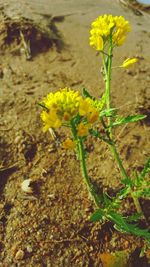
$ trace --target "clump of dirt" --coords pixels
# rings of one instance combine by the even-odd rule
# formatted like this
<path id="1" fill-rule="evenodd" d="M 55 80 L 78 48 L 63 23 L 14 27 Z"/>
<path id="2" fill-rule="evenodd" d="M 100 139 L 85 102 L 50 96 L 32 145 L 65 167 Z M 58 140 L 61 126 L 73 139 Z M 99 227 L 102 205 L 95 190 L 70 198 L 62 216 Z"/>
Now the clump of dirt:
<path id="1" fill-rule="evenodd" d="M 24 53 L 28 60 L 35 56 L 37 54 L 41 52 L 47 51 L 51 46 L 55 44 L 59 49 L 63 42 L 60 37 L 60 34 L 55 25 L 54 20 L 50 16 L 42 20 L 42 24 L 40 20 L 33 20 L 20 16 L 14 16 L 10 17 L 5 14 L 1 10 L 0 17 L 0 47 L 3 52 L 7 50 L 14 54 Z"/>

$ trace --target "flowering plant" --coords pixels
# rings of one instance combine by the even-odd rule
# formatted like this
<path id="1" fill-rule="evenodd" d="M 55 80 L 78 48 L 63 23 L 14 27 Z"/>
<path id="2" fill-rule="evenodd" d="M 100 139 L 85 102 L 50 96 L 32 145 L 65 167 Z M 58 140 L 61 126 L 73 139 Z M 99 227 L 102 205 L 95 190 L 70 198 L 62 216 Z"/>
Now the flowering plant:
<path id="1" fill-rule="evenodd" d="M 141 229 L 138 225 L 133 223 L 139 219 L 143 220 L 147 223 L 139 201 L 140 196 L 150 197 L 150 193 L 149 182 L 147 178 L 148 173 L 150 170 L 150 157 L 147 161 L 141 173 L 134 172 L 131 177 L 127 174 L 120 156 L 116 148 L 114 133 L 114 128 L 121 125 L 131 122 L 135 122 L 145 118 L 145 115 L 130 115 L 126 117 L 118 117 L 116 108 L 112 108 L 111 99 L 111 78 L 113 55 L 113 50 L 124 43 L 127 35 L 131 28 L 129 22 L 125 20 L 122 16 L 103 15 L 98 17 L 95 21 L 92 22 L 92 27 L 90 31 L 90 45 L 101 53 L 103 65 L 103 76 L 105 84 L 105 89 L 101 99 L 97 99 L 89 94 L 89 93 L 84 87 L 82 96 L 78 91 L 74 91 L 69 88 L 61 89 L 55 93 L 51 93 L 46 96 L 40 104 L 43 108 L 41 118 L 44 124 L 44 132 L 50 128 L 57 129 L 61 127 L 68 127 L 71 132 L 71 138 L 67 138 L 62 144 L 62 147 L 66 149 L 75 149 L 80 165 L 83 177 L 89 192 L 96 206 L 96 210 L 91 217 L 91 221 L 100 221 L 111 220 L 114 224 L 115 228 L 121 231 L 133 234 L 142 237 L 149 242 L 150 240 L 150 234 L 147 229 Z M 104 192 L 99 194 L 97 189 L 93 185 L 92 181 L 88 174 L 86 163 L 86 157 L 87 157 L 85 141 L 88 135 L 90 135 L 107 143 L 120 171 L 122 178 L 122 187 L 113 198 Z M 134 202 L 137 213 L 129 217 L 125 217 L 120 213 L 119 208 L 123 200 L 129 196 L 132 197 Z M 137 58 L 128 58 L 118 67 L 126 68 L 137 62 Z"/>
<path id="2" fill-rule="evenodd" d="M 113 47 L 122 45 L 124 42 L 126 38 L 127 33 L 131 30 L 129 23 L 129 22 L 124 19 L 125 18 L 121 16 L 119 17 L 117 16 L 113 17 L 112 15 L 102 15 L 104 16 L 99 16 L 92 24 L 92 28 L 90 32 L 91 34 L 90 41 L 90 45 L 96 48 L 96 50 L 101 51 L 105 48 L 103 47 L 106 46 L 109 39 L 111 38 L 112 45 Z"/>

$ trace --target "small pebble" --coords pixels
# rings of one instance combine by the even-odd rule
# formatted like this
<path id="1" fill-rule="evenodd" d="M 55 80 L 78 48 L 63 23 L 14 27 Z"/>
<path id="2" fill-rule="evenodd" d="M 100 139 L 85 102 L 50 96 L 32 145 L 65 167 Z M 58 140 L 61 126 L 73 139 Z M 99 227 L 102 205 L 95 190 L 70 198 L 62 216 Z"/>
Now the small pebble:
<path id="1" fill-rule="evenodd" d="M 31 253 L 33 250 L 31 246 L 29 244 L 26 249 L 27 249 L 27 252 Z"/>
<path id="2" fill-rule="evenodd" d="M 23 181 L 21 185 L 22 192 L 23 191 L 26 193 L 33 193 L 33 191 L 30 185 L 31 183 L 31 179 L 27 179 Z"/>
<path id="3" fill-rule="evenodd" d="M 129 242 L 126 240 L 124 243 L 124 247 L 126 250 L 129 246 Z"/>
<path id="4" fill-rule="evenodd" d="M 24 251 L 20 249 L 21 250 L 18 250 L 15 256 L 15 259 L 18 260 L 22 260 L 24 256 Z"/>
<path id="5" fill-rule="evenodd" d="M 19 144 L 19 142 L 20 142 L 22 137 L 18 135 L 18 137 L 17 135 L 14 141 L 15 144 Z"/>

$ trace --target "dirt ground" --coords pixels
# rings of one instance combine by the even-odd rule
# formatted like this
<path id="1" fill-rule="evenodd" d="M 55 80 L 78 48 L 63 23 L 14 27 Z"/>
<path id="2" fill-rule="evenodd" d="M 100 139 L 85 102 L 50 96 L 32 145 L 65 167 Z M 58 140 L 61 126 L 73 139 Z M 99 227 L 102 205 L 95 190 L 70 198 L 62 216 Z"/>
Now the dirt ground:
<path id="1" fill-rule="evenodd" d="M 0 266 L 5 267 L 44 267 L 78 267 L 82 266 L 97 267 L 145 267 L 150 266 L 148 252 L 144 257 L 138 258 L 144 243 L 142 239 L 126 234 L 120 233 L 114 229 L 111 223 L 100 224 L 90 222 L 89 217 L 94 210 L 94 205 L 89 198 L 87 190 L 80 173 L 79 164 L 73 152 L 63 150 L 60 145 L 56 144 L 49 133 L 43 133 L 40 117 L 41 108 L 36 104 L 48 93 L 67 86 L 80 91 L 85 87 L 96 97 L 102 94 L 104 85 L 100 71 L 101 64 L 100 58 L 89 45 L 89 32 L 91 21 L 101 14 L 108 13 L 115 15 L 122 15 L 129 20 L 132 26 L 132 30 L 123 46 L 117 49 L 114 55 L 114 65 L 120 64 L 125 58 L 137 56 L 140 61 L 129 70 L 118 69 L 113 71 L 112 89 L 113 95 L 113 105 L 117 107 L 121 115 L 138 113 L 146 114 L 147 118 L 143 121 L 117 130 L 117 145 L 129 175 L 133 169 L 141 169 L 149 155 L 150 145 L 149 133 L 150 119 L 150 93 L 148 89 L 150 82 L 150 55 L 149 51 L 150 33 L 150 19 L 149 10 L 138 5 L 134 5 L 135 1 L 117 1 L 103 0 L 69 1 L 65 0 L 21 1 L 12 1 L 0 1 L 1 34 L 0 39 L 0 90 L 1 98 L 0 165 Z M 43 20 L 51 14 L 53 36 L 49 49 L 41 39 L 39 47 L 34 43 L 31 51 L 32 57 L 29 61 L 16 42 L 9 39 L 5 44 L 3 36 L 9 33 L 3 26 L 3 16 L 22 16 L 30 12 L 30 18 L 38 14 L 43 14 Z M 88 142 L 89 155 L 88 160 L 89 174 L 99 187 L 112 192 L 120 188 L 120 174 L 105 144 L 101 142 L 94 142 L 91 138 Z M 34 191 L 32 194 L 27 194 L 21 190 L 21 183 L 26 179 L 32 179 Z M 130 199 L 124 204 L 125 213 L 129 212 L 135 208 Z M 143 204 L 143 210 L 148 220 L 150 215 L 149 203 L 147 199 L 147 205 Z M 66 136 L 65 131 L 58 131 L 58 137 L 61 142 Z M 117 258 L 111 253 L 118 252 Z"/>

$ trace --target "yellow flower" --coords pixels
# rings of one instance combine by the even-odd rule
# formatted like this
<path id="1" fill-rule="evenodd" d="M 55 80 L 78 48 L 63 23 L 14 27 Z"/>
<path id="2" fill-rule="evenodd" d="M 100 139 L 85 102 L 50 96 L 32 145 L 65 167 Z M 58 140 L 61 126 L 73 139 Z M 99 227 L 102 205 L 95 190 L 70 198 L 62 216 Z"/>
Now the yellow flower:
<path id="1" fill-rule="evenodd" d="M 79 113 L 81 116 L 85 116 L 90 112 L 91 106 L 88 100 L 88 98 L 84 99 L 82 99 L 80 100 L 79 109 Z"/>
<path id="2" fill-rule="evenodd" d="M 86 125 L 81 122 L 78 126 L 77 129 L 77 134 L 81 137 L 88 135 L 89 129 L 89 125 L 86 124 Z"/>
<path id="3" fill-rule="evenodd" d="M 88 114 L 96 109 L 94 106 L 94 101 L 90 98 L 85 98 L 87 99 L 82 99 L 80 100 L 79 109 L 79 114 L 82 116 L 87 116 Z"/>
<path id="4" fill-rule="evenodd" d="M 103 15 L 101 16 L 99 16 L 96 20 L 92 22 L 92 28 L 90 31 L 90 45 L 94 47 L 95 49 L 99 51 L 103 50 L 104 43 L 105 44 L 108 40 L 110 35 L 112 34 L 113 45 L 115 45 L 119 46 L 123 44 L 126 38 L 127 33 L 130 31 L 130 27 L 129 22 L 124 19 L 125 18 L 121 16 Z"/>
<path id="5" fill-rule="evenodd" d="M 62 143 L 62 147 L 65 149 L 74 149 L 75 147 L 75 142 L 68 138 Z"/>
<path id="6" fill-rule="evenodd" d="M 89 123 L 93 123 L 97 121 L 99 117 L 99 112 L 95 109 L 96 110 L 92 110 L 94 111 L 90 113 L 87 118 Z"/>
<path id="7" fill-rule="evenodd" d="M 120 67 L 127 68 L 131 65 L 137 62 L 139 60 L 136 58 L 127 58 Z"/>
<path id="8" fill-rule="evenodd" d="M 44 132 L 48 130 L 50 128 L 58 128 L 60 127 L 62 123 L 60 119 L 58 117 L 56 113 L 56 110 L 53 109 L 48 112 L 44 111 L 41 114 L 41 119 L 43 120 L 44 124 L 43 130 Z"/>
<path id="9" fill-rule="evenodd" d="M 41 115 L 41 117 L 44 123 L 44 131 L 48 130 L 51 127 L 55 128 L 59 128 L 62 124 L 65 120 L 65 122 L 70 120 L 78 113 L 79 109 L 79 105 L 80 101 L 82 98 L 79 92 L 71 90 L 70 88 L 63 88 L 65 89 L 61 89 L 55 93 L 49 93 L 46 98 L 43 99 L 42 104 L 43 105 L 47 108 L 47 111 L 43 111 Z"/>
<path id="10" fill-rule="evenodd" d="M 98 120 L 99 114 L 98 110 L 96 106 L 97 101 L 95 101 L 89 98 L 85 98 L 87 99 L 83 99 L 80 101 L 79 110 L 79 114 L 82 116 L 86 117 L 89 123 L 93 123 L 97 121 L 95 120 Z"/>
<path id="11" fill-rule="evenodd" d="M 87 119 L 88 123 L 94 123 L 98 118 L 98 110 L 96 102 L 89 98 L 83 99 L 79 92 L 71 90 L 70 88 L 65 88 L 53 93 L 49 93 L 43 100 L 41 104 L 47 109 L 43 111 L 41 115 L 41 118 L 44 124 L 44 126 L 43 130 L 46 131 L 50 128 L 59 128 L 61 125 L 69 123 L 77 114 Z"/>
<path id="12" fill-rule="evenodd" d="M 96 50 L 101 51 L 103 50 L 104 45 L 103 38 L 101 36 L 97 35 L 95 30 L 93 30 L 92 34 L 90 38 L 90 46 L 96 47 L 95 48 Z M 94 32 L 95 31 L 95 34 Z"/>
<path id="13" fill-rule="evenodd" d="M 114 19 L 115 27 L 113 31 L 113 43 L 118 46 L 124 45 L 123 44 L 126 38 L 126 36 L 131 30 L 131 28 L 129 22 L 125 20 L 123 16 L 115 16 Z"/>

